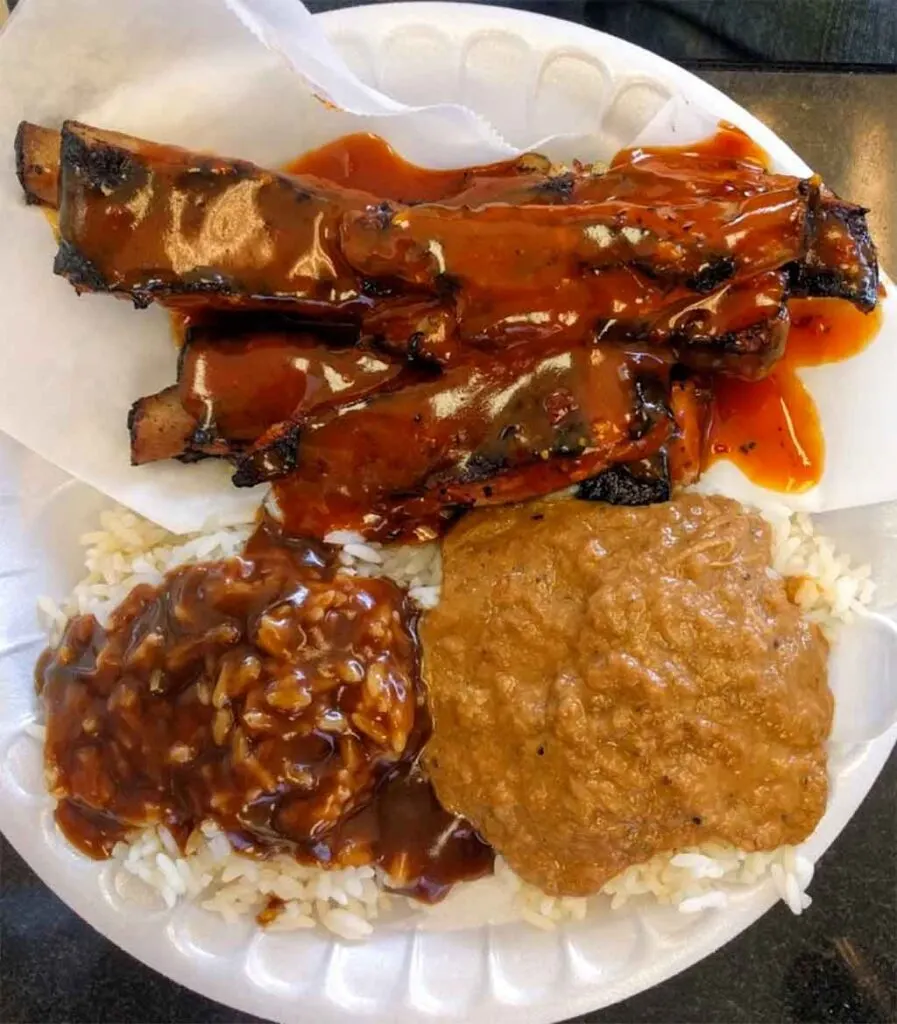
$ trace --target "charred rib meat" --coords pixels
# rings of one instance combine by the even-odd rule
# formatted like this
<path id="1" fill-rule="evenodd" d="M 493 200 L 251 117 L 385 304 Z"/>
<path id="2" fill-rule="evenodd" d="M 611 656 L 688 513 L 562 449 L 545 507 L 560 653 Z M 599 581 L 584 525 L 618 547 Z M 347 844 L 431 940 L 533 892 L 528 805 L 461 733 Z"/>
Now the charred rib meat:
<path id="1" fill-rule="evenodd" d="M 792 178 L 788 187 L 735 201 L 729 197 L 659 207 L 629 198 L 575 204 L 524 205 L 490 204 L 470 209 L 431 204 L 352 212 L 342 220 L 341 250 L 359 273 L 376 277 L 397 277 L 413 287 L 433 288 L 442 277 L 459 282 L 464 290 L 543 295 L 568 281 L 625 265 L 648 270 L 652 275 L 704 294 L 735 276 L 777 268 L 804 258 L 810 185 Z M 469 256 L 473 250 L 479 255 L 474 263 Z"/>
<path id="2" fill-rule="evenodd" d="M 658 380 L 662 395 L 668 366 L 661 360 L 604 347 L 540 353 L 515 348 L 500 360 L 484 359 L 450 370 L 436 380 L 411 386 L 308 419 L 297 441 L 294 472 L 274 488 L 287 530 L 320 536 L 337 527 L 359 529 L 371 536 L 384 536 L 401 520 L 412 531 L 429 517 L 442 517 L 449 510 L 543 494 L 588 476 L 613 463 L 638 458 L 658 450 L 671 429 L 667 411 L 646 399 L 654 390 L 640 382 Z M 258 466 L 240 466 L 234 481 L 246 487 L 259 482 Z"/>
<path id="3" fill-rule="evenodd" d="M 838 200 L 816 182 L 770 174 L 750 161 L 709 161 L 700 152 L 634 151 L 622 155 L 605 174 L 546 175 L 542 163 L 535 172 L 485 179 L 443 202 L 403 206 L 311 179 L 274 174 L 249 164 L 195 154 L 68 122 L 63 131 L 62 175 L 63 233 L 58 269 L 78 287 L 125 292 L 142 304 L 157 296 L 170 304 L 207 303 L 225 305 L 270 301 L 302 307 L 318 315 L 357 316 L 368 298 L 393 293 L 397 280 L 432 293 L 460 283 L 475 311 L 484 292 L 519 316 L 529 314 L 557 288 L 579 280 L 580 318 L 595 320 L 608 315 L 598 278 L 625 265 L 706 295 L 733 279 L 787 266 L 800 293 L 840 295 L 867 308 L 876 300 L 877 268 L 862 209 Z M 142 246 L 152 226 L 170 228 L 172 244 Z M 119 222 L 116 237 L 100 245 L 92 229 L 112 220 Z M 459 319 L 460 338 L 476 338 L 485 320 L 478 325 Z M 469 271 L 471 250 L 486 273 Z M 48 149 L 53 133 L 39 128 Z M 132 215 L 137 196 L 142 218 Z M 276 215 L 279 231 L 267 230 Z"/>
<path id="4" fill-rule="evenodd" d="M 220 159 L 66 121 L 62 130 L 60 185 L 60 229 L 62 241 L 54 269 L 80 290 L 106 291 L 130 297 L 140 307 L 155 299 L 180 307 L 282 304 L 294 311 L 343 318 L 366 304 L 356 275 L 347 265 L 338 247 L 338 227 L 344 213 L 371 205 L 372 197 L 310 178 L 302 179 L 267 171 L 245 161 Z"/>
<path id="5" fill-rule="evenodd" d="M 58 192 L 60 135 L 57 131 L 24 121 L 19 124 L 14 143 L 16 172 L 27 202 L 45 205 L 55 209 L 58 204 Z"/>
<path id="6" fill-rule="evenodd" d="M 624 151 L 600 174 L 580 165 L 558 174 L 540 157 L 446 173 L 411 168 L 408 192 L 374 165 L 362 180 L 391 199 L 345 187 L 350 169 L 334 184 L 314 175 L 332 166 L 334 154 L 305 157 L 310 173 L 286 174 L 67 122 L 60 133 L 23 123 L 16 140 L 17 170 L 29 201 L 59 204 L 61 241 L 55 268 L 79 290 L 107 291 L 144 306 L 155 299 L 190 314 L 193 325 L 180 359 L 177 385 L 136 402 L 129 421 L 134 459 L 229 457 L 239 486 L 271 480 L 288 529 L 321 536 L 339 527 L 382 539 L 433 536 L 471 505 L 521 500 L 584 481 L 582 495 L 621 501 L 649 500 L 697 478 L 702 464 L 709 392 L 704 373 L 756 379 L 768 374 L 785 349 L 790 294 L 840 296 L 869 311 L 877 302 L 877 265 L 863 210 L 838 199 L 817 181 L 770 173 L 745 135 L 726 127 L 711 141 L 688 147 Z M 288 318 L 290 327 L 239 326 L 240 313 Z"/>
<path id="7" fill-rule="evenodd" d="M 879 276 L 876 250 L 869 233 L 864 209 L 842 201 L 824 187 L 820 191 L 819 203 L 813 213 L 813 228 L 806 258 L 792 268 L 791 292 L 796 295 L 843 298 L 852 302 L 865 312 L 872 311 L 878 299 Z"/>
<path id="8" fill-rule="evenodd" d="M 357 400 L 397 381 L 408 372 L 402 364 L 351 345 L 328 349 L 312 334 L 283 327 L 231 326 L 230 318 L 189 329 L 179 362 L 178 385 L 136 402 L 130 421 L 132 461 L 135 465 L 166 458 L 193 459 L 206 456 L 238 457 L 273 426 L 287 420 L 294 428 L 310 413 L 340 403 Z"/>
<path id="9" fill-rule="evenodd" d="M 199 436 L 197 420 L 185 411 L 180 400 L 177 385 L 173 385 L 155 394 L 138 399 L 132 406 L 128 418 L 131 449 L 131 463 L 136 466 L 167 459 L 178 459 L 188 463 L 210 456 L 226 456 L 230 450 L 226 443 Z"/>

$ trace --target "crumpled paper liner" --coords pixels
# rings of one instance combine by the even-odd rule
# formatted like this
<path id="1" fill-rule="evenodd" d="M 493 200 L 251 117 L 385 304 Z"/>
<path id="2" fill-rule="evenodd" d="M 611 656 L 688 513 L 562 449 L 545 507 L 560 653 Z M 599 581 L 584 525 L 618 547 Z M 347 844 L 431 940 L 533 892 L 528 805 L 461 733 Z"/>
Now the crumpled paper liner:
<path id="1" fill-rule="evenodd" d="M 605 157 L 622 142 L 684 142 L 712 132 L 718 116 L 677 93 L 664 105 L 664 84 L 643 103 L 596 123 L 585 104 L 577 117 L 564 116 L 564 133 L 547 137 L 513 105 L 521 89 L 499 89 L 501 75 L 513 76 L 525 62 L 509 62 L 477 89 L 495 125 L 452 98 L 465 92 L 460 78 L 443 75 L 447 102 L 421 106 L 402 104 L 354 75 L 301 3 L 276 0 L 77 0 L 27 0 L 0 35 L 0 296 L 4 327 L 0 333 L 0 428 L 45 458 L 141 514 L 176 532 L 193 531 L 212 521 L 234 521 L 252 515 L 264 492 L 233 489 L 224 464 L 130 466 L 126 416 L 132 401 L 174 382 L 177 355 L 163 309 L 139 311 L 103 295 L 78 297 L 67 283 L 51 274 L 55 243 L 41 212 L 24 205 L 13 169 L 12 138 L 20 118 L 54 125 L 68 117 L 150 138 L 246 158 L 270 167 L 352 130 L 380 133 L 410 159 L 431 166 L 460 166 L 502 158 L 529 148 L 557 156 Z M 897 497 L 897 435 L 889 419 L 894 379 L 893 334 L 889 331 L 863 355 L 840 366 L 815 369 L 808 374 L 826 432 L 829 463 L 821 486 L 791 501 L 806 508 L 841 507 Z M 758 493 L 732 466 L 720 465 L 710 473 L 710 482 L 745 500 Z M 584 63 L 610 91 L 619 88 L 594 61 Z M 577 103 L 561 88 L 554 109 L 577 112 Z M 501 136 L 506 109 L 516 146 Z"/>

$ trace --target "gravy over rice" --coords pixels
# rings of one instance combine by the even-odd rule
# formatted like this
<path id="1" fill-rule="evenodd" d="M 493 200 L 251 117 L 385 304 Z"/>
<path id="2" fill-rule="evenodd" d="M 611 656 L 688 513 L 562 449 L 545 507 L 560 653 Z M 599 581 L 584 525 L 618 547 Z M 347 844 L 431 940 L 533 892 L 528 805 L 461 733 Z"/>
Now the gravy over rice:
<path id="1" fill-rule="evenodd" d="M 389 876 L 393 887 L 427 900 L 438 899 L 451 883 L 489 871 L 493 855 L 464 822 L 443 811 L 414 765 L 430 724 L 419 680 L 414 612 L 401 589 L 388 579 L 355 577 L 334 571 L 332 548 L 314 542 L 286 540 L 272 524 L 263 522 L 240 557 L 176 568 L 158 587 L 135 587 L 103 628 L 91 614 L 72 618 L 60 644 L 42 657 L 36 672 L 47 716 L 46 762 L 58 823 L 83 851 L 102 858 L 132 829 L 163 825 L 182 845 L 206 820 L 214 820 L 238 850 L 261 856 L 285 851 L 305 862 L 341 867 L 376 864 Z"/>

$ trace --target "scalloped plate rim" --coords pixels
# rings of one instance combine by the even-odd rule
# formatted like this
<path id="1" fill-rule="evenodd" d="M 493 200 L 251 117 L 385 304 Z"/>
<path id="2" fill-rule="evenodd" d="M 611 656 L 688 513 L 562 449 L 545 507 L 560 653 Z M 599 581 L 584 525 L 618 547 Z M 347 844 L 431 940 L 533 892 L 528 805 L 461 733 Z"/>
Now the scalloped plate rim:
<path id="1" fill-rule="evenodd" d="M 92 927 L 140 960 L 171 979 L 214 1000 L 246 1012 L 283 1021 L 299 1020 L 308 1010 L 323 1024 L 342 1024 L 361 1015 L 316 998 L 313 1004 L 298 1003 L 253 986 L 242 970 L 236 976 L 223 958 L 189 959 L 170 942 L 141 942 L 131 919 L 121 914 L 93 887 L 103 866 L 72 855 L 63 862 L 56 847 L 26 825 L 36 817 L 42 819 L 50 805 L 49 796 L 25 806 L 0 784 L 0 805 L 10 816 L 3 826 L 6 838 L 47 886 Z M 553 46 L 594 50 L 610 48 L 637 58 L 638 74 L 677 87 L 718 115 L 739 124 L 778 161 L 787 165 L 792 173 L 807 173 L 802 160 L 766 126 L 719 91 L 676 65 L 623 40 L 583 26 L 524 11 L 458 3 L 423 2 L 349 8 L 318 15 L 328 32 L 348 28 L 355 32 L 381 20 L 398 18 L 408 24 L 458 24 L 452 18 L 469 21 L 466 33 L 519 28 L 524 40 L 538 32 L 539 25 L 565 40 Z M 607 984 L 555 985 L 555 991 L 530 1005 L 502 1004 L 486 998 L 464 1011 L 463 1016 L 421 1014 L 404 999 L 386 1011 L 364 1015 L 363 1019 L 411 1022 L 426 1018 L 475 1022 L 548 1024 L 631 997 L 685 969 L 716 950 L 756 920 L 777 901 L 770 884 L 708 921 L 708 925 L 675 949 L 666 950 L 651 963 L 627 970 Z M 836 838 L 868 792 L 897 741 L 897 728 L 865 745 L 849 772 L 850 798 L 831 815 L 809 843 L 817 860 Z M 0 727 L 4 751 L 12 729 Z M 170 915 L 164 914 L 155 919 L 164 930 Z M 407 941 L 417 942 L 416 932 Z"/>

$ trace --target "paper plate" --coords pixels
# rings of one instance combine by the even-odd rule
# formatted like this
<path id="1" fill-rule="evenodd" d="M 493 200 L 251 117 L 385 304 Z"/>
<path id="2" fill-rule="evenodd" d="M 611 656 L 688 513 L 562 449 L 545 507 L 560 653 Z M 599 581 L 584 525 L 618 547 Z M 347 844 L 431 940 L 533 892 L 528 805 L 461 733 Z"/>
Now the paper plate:
<path id="1" fill-rule="evenodd" d="M 165 913 L 126 904 L 117 891 L 111 865 L 89 861 L 73 851 L 56 831 L 42 781 L 40 747 L 27 730 L 33 718 L 33 663 L 44 641 L 35 624 L 34 604 L 42 592 L 62 597 L 82 574 L 77 540 L 109 500 L 0 434 L 0 652 L 4 684 L 0 691 L 0 817 L 9 840 L 49 886 L 88 922 L 131 954 L 182 984 L 235 1008 L 279 1021 L 438 1020 L 485 1022 L 558 1021 L 633 995 L 683 969 L 716 949 L 760 916 L 776 899 L 769 884 L 734 893 L 728 908 L 686 916 L 668 908 L 636 904 L 611 914 L 606 901 L 596 899 L 587 919 L 549 933 L 510 923 L 484 923 L 475 898 L 462 914 L 441 916 L 426 926 L 385 925 L 364 945 L 347 944 L 320 931 L 266 935 L 247 925 L 222 927 L 220 919 L 187 905 Z M 377 6 L 321 15 L 328 33 L 359 75 L 402 100 L 418 103 L 474 96 L 486 117 L 507 86 L 502 68 L 526 69 L 532 87 L 519 101 L 519 124 L 502 124 L 512 142 L 533 118 L 544 118 L 549 134 L 564 130 L 563 117 L 594 115 L 611 135 L 615 122 L 650 117 L 671 93 L 682 93 L 746 129 L 788 173 L 807 172 L 799 158 L 753 117 L 697 78 L 630 44 L 571 24 L 511 10 L 434 3 Z M 897 739 L 896 729 L 868 742 L 844 742 L 831 752 L 831 798 L 826 816 L 804 849 L 815 860 L 836 837 L 868 791 Z M 897 504 L 826 515 L 822 528 L 837 540 L 842 550 L 874 563 L 885 608 L 897 605 L 897 548 Z M 897 690 L 897 663 L 891 619 L 871 617 L 846 630 L 832 667 L 833 684 L 887 681 Z M 854 735 L 865 737 L 868 724 L 858 723 Z M 895 330 L 889 313 L 884 329 Z"/>

